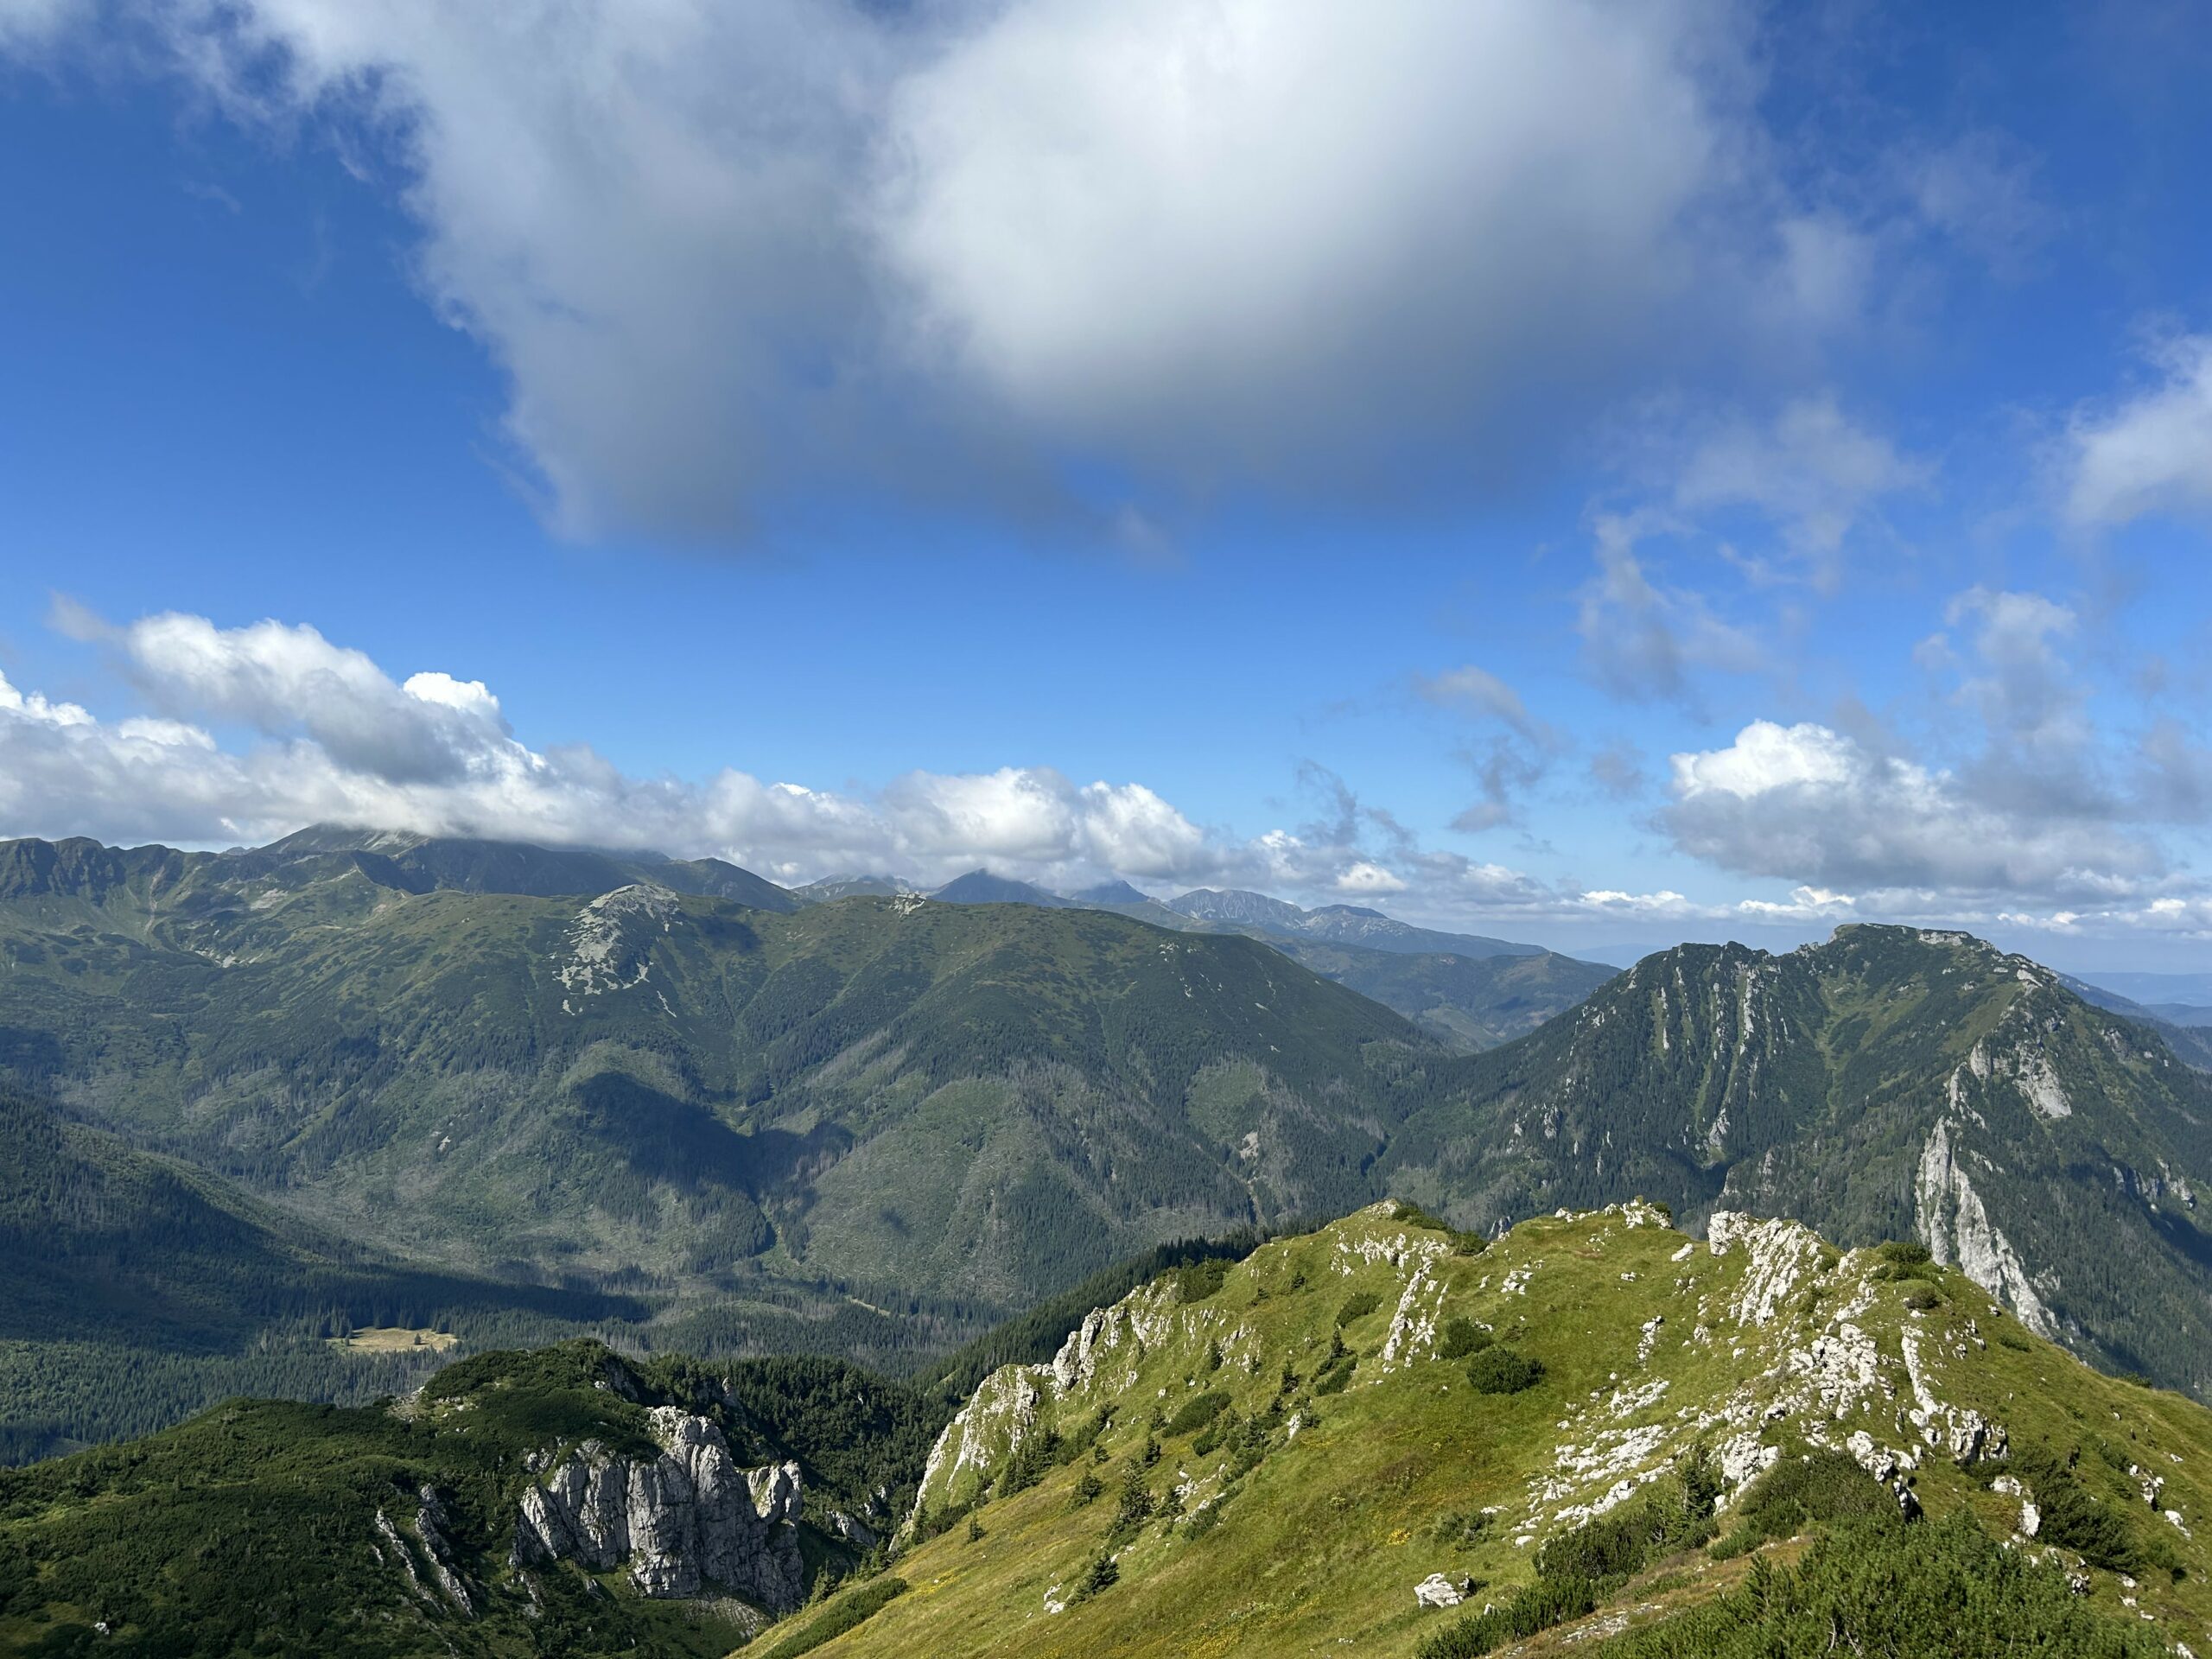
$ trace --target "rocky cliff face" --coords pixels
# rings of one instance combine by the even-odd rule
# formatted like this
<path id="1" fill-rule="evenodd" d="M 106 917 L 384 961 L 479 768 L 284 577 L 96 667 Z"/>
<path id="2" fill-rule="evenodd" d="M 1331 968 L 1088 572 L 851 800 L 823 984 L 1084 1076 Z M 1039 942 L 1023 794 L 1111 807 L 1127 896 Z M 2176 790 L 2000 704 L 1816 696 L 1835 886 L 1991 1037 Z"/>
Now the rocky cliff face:
<path id="1" fill-rule="evenodd" d="M 627 1566 L 632 1580 L 645 1596 L 683 1599 L 722 1591 L 778 1614 L 796 1609 L 804 1599 L 804 1569 L 797 1538 L 802 1493 L 799 1467 L 793 1462 L 748 1470 L 739 1468 L 721 1431 L 709 1420 L 669 1406 L 651 1412 L 651 1431 L 663 1451 L 652 1460 L 619 1456 L 596 1441 L 586 1442 L 544 1470 L 541 1484 L 524 1494 L 512 1554 L 518 1567 L 572 1560 L 597 1572 Z"/>

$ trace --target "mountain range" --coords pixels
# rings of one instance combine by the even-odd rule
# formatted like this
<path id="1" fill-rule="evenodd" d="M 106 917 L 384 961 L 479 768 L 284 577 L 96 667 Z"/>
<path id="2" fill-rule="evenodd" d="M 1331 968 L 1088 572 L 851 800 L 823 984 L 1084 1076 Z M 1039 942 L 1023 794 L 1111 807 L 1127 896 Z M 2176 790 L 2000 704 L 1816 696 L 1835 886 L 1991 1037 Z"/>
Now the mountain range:
<path id="1" fill-rule="evenodd" d="M 1526 944 L 1414 927 L 1365 907 L 1338 905 L 1308 910 L 1262 893 L 1195 890 L 1166 900 L 1154 899 L 1122 881 L 1062 895 L 978 870 L 960 878 L 929 895 L 942 901 L 1101 909 L 1177 931 L 1228 931 L 1257 938 L 1320 975 L 1407 1016 L 1433 1038 L 1469 1052 L 1494 1046 L 1533 1029 L 1613 976 L 1616 969 Z"/>
<path id="2" fill-rule="evenodd" d="M 1157 1243 L 1338 1214 L 1394 1192 L 1484 1234 L 1560 1206 L 1663 1199 L 1693 1228 L 1719 1208 L 1795 1215 L 1849 1244 L 1916 1236 L 2076 1353 L 2202 1395 L 2212 1382 L 2212 1253 L 2196 1201 L 2211 1171 L 2212 1082 L 2177 1058 L 2175 1032 L 2088 1004 L 2050 971 L 1961 934 L 1862 926 L 1792 954 L 1687 945 L 1580 988 L 1546 952 L 1475 957 L 1335 943 L 1313 934 L 1388 920 L 1202 901 L 1178 931 L 1083 901 L 861 893 L 810 904 L 713 860 L 690 863 L 321 831 L 225 855 L 33 842 L 0 845 L 0 1065 L 92 1163 L 161 1171 L 253 1235 L 247 1279 L 335 1287 L 256 1301 L 257 1325 L 143 1276 L 148 1313 L 84 1333 L 27 1323 L 0 1336 L 35 1344 L 6 1419 L 33 1446 L 145 1427 L 251 1379 L 257 1352 L 297 1370 L 329 1325 L 445 1326 L 467 1349 L 597 1331 L 638 1347 L 718 1354 L 811 1350 L 910 1367 Z M 1524 990 L 1525 1035 L 1472 1053 L 1325 975 L 1332 952 Z M 167 1363 L 185 1325 L 206 1363 L 120 1419 L 94 1397 L 104 1370 Z M 29 1250 L 40 1306 L 67 1308 L 77 1269 L 60 1251 Z M 537 890 L 587 872 L 618 884 L 594 893 Z"/>

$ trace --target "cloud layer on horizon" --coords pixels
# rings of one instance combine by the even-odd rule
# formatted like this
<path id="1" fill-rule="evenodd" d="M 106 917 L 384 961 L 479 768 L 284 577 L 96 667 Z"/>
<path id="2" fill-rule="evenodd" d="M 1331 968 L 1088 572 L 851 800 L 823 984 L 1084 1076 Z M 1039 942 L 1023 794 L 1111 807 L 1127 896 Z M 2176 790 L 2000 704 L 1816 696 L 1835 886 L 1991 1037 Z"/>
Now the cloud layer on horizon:
<path id="1" fill-rule="evenodd" d="M 518 738 L 499 696 L 482 683 L 431 670 L 400 678 L 312 627 L 268 620 L 232 628 L 175 613 L 114 625 L 61 601 L 55 626 L 103 651 L 145 711 L 115 721 L 0 681 L 0 832 L 219 845 L 272 839 L 311 822 L 723 856 L 787 883 L 864 871 L 936 884 L 975 866 L 1066 889 L 1115 875 L 1160 890 L 1200 885 L 1253 887 L 1317 901 L 1380 902 L 1436 922 L 1500 925 L 1810 925 L 1856 918 L 2212 934 L 2212 895 L 2134 823 L 2161 815 L 2201 818 L 2212 796 L 2212 755 L 2171 723 L 2152 728 L 2126 776 L 2093 779 L 2075 769 L 2098 742 L 2052 641 L 2069 632 L 2073 613 L 2037 596 L 1974 591 L 1948 609 L 1961 640 L 1935 635 L 1925 652 L 1990 734 L 1987 751 L 1946 768 L 1815 722 L 1752 721 L 1724 747 L 1674 753 L 1658 825 L 1683 853 L 1728 874 L 1790 884 L 1787 897 L 1698 902 L 1670 889 L 1641 892 L 1553 880 L 1436 848 L 1330 773 L 1311 767 L 1301 781 L 1313 808 L 1303 820 L 1249 835 L 1199 824 L 1142 782 L 1078 784 L 1047 766 L 962 774 L 911 772 L 865 795 L 764 780 L 731 766 L 699 780 L 631 776 L 583 743 L 534 749 Z M 1470 664 L 1419 683 L 1421 694 L 1505 727 L 1515 742 L 1548 757 L 1571 747 L 1497 677 Z"/>

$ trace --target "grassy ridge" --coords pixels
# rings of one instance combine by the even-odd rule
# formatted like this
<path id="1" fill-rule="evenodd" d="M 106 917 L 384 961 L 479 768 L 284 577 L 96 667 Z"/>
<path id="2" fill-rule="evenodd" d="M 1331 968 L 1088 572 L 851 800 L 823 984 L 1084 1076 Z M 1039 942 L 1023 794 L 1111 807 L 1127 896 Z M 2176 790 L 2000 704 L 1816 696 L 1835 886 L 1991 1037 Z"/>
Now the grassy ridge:
<path id="1" fill-rule="evenodd" d="M 1604 1632 L 1613 1616 L 1640 1634 L 1675 1614 L 1702 1619 L 1649 1651 L 1824 1652 L 1859 1634 L 1869 1652 L 1944 1653 L 1950 1629 L 1932 1612 L 1967 1575 L 1987 1576 L 1961 1625 L 1990 1652 L 2119 1653 L 2145 1650 L 2131 1626 L 2195 1642 L 2212 1612 L 2199 1516 L 2212 1496 L 2212 1414 L 2183 1398 L 2101 1376 L 2028 1334 L 1965 1278 L 1904 1252 L 1839 1252 L 1785 1224 L 1714 1251 L 1637 1211 L 1527 1223 L 1478 1255 L 1377 1208 L 1305 1237 L 1275 1240 L 1187 1294 L 1168 1281 L 1134 1294 L 1097 1337 L 1090 1379 L 1008 1370 L 987 1381 L 942 1444 L 899 1575 L 914 1587 L 820 1650 L 823 1654 L 1174 1655 L 1323 1650 L 1454 1656 Z M 2065 1469 L 2124 1536 L 2129 1576 L 2053 1539 L 2002 1553 L 2023 1500 L 2006 1476 L 2063 1504 L 2054 1468 Z M 1541 1365 L 1540 1376 L 1510 1393 L 1483 1393 L 1470 1373 L 1501 1347 Z M 1417 1607 L 1413 1587 L 1432 1573 L 1478 1583 L 1468 1608 Z M 2145 1503 L 2130 1465 L 2164 1475 L 2158 1503 L 2183 1517 L 2188 1535 Z M 1872 1465 L 1909 1454 L 1912 1466 L 1880 1483 L 1845 1446 L 1861 1431 Z M 1811 1556 L 1790 1539 L 1834 1529 L 1847 1541 Z M 1967 1424 L 1981 1425 L 1971 1461 L 1954 1458 Z M 1929 1519 L 1905 1522 L 1898 1485 Z M 1452 1342 L 1456 1320 L 1488 1340 Z"/>

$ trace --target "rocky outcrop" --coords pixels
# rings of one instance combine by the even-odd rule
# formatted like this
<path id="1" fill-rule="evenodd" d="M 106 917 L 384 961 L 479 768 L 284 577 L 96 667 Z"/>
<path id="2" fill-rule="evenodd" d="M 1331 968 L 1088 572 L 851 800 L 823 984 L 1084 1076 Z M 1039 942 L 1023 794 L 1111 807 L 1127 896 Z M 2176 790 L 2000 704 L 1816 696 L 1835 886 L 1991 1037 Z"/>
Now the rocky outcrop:
<path id="1" fill-rule="evenodd" d="M 738 1467 L 720 1430 L 709 1419 L 662 1406 L 650 1412 L 652 1432 L 663 1452 L 650 1460 L 616 1455 L 597 1442 L 587 1442 L 556 1465 L 523 1497 L 512 1554 L 518 1567 L 571 1560 L 596 1572 L 626 1566 L 640 1593 L 655 1598 L 690 1598 L 712 1592 L 731 1593 L 778 1615 L 798 1608 L 804 1597 L 804 1569 L 797 1539 L 802 1491 L 799 1468 L 792 1462 L 747 1470 Z"/>
<path id="2" fill-rule="evenodd" d="M 475 1618 L 481 1611 L 481 1592 L 464 1575 L 458 1556 L 446 1533 L 452 1522 L 438 1491 L 427 1483 L 417 1488 L 416 1513 L 410 1524 L 404 1529 L 379 1508 L 373 1524 L 382 1543 L 372 1547 L 380 1562 L 389 1550 L 392 1563 L 416 1596 L 430 1602 L 440 1594 L 466 1617 Z"/>
<path id="3" fill-rule="evenodd" d="M 1414 1587 L 1417 1605 L 1427 1607 L 1450 1607 L 1460 1605 L 1464 1599 L 1460 1586 L 1441 1573 L 1431 1574 Z"/>

